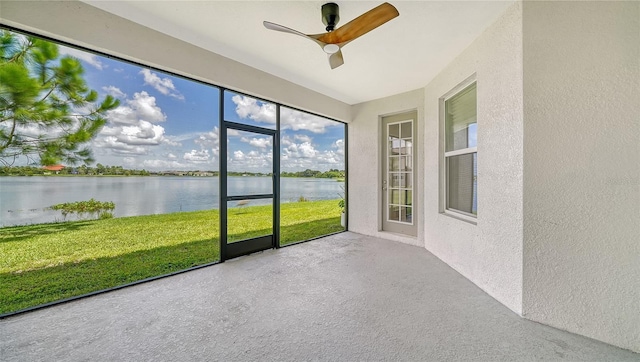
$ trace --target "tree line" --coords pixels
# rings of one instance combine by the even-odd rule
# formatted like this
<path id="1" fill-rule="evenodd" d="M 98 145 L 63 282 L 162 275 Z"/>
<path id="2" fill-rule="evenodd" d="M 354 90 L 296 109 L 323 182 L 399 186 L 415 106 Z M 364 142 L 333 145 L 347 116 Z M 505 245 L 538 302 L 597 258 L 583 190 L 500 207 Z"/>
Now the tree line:
<path id="1" fill-rule="evenodd" d="M 184 176 L 219 176 L 219 171 L 152 171 L 133 169 L 126 169 L 121 166 L 111 166 L 98 163 L 95 167 L 84 165 L 77 167 L 65 167 L 57 171 L 53 171 L 39 166 L 0 166 L 0 176 L 18 176 L 63 175 L 98 176 L 148 176 L 153 175 Z M 345 178 L 345 170 L 332 169 L 326 172 L 308 169 L 303 171 L 291 172 L 285 171 L 281 172 L 281 177 L 329 178 L 341 179 Z M 229 171 L 228 176 L 271 176 L 271 173 L 237 172 L 233 171 Z"/>
<path id="2" fill-rule="evenodd" d="M 56 174 L 59 175 L 71 175 L 94 176 L 98 176 L 102 175 L 107 176 L 147 176 L 151 174 L 149 171 L 145 170 L 125 169 L 121 166 L 105 166 L 99 163 L 94 167 L 83 165 L 76 167 L 65 167 L 57 171 L 52 171 L 42 167 L 36 166 L 8 166 L 0 167 L 0 175 L 9 176 L 32 176 Z"/>
<path id="3" fill-rule="evenodd" d="M 297 177 L 318 178 L 345 178 L 345 170 L 331 169 L 325 172 L 314 170 L 307 169 L 303 171 L 293 172 L 281 172 L 281 177 Z"/>

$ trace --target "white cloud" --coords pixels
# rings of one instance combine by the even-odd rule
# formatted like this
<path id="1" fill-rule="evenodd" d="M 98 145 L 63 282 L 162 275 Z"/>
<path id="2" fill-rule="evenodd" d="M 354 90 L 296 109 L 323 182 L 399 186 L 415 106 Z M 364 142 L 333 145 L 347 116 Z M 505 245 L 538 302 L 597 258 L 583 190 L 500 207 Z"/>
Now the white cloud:
<path id="1" fill-rule="evenodd" d="M 210 149 L 212 154 L 215 159 L 219 154 L 219 129 L 216 125 L 213 130 L 209 132 L 199 133 L 194 140 L 194 143 L 198 145 L 203 149 Z"/>
<path id="2" fill-rule="evenodd" d="M 136 164 L 135 159 L 134 157 L 124 157 L 123 160 L 124 165 L 131 167 L 135 167 Z"/>
<path id="3" fill-rule="evenodd" d="M 171 79 L 167 78 L 160 78 L 156 73 L 152 73 L 150 70 L 145 68 L 139 72 L 144 76 L 144 84 L 149 85 L 156 89 L 161 94 L 173 97 L 177 99 L 184 100 L 184 96 L 177 91 Z"/>
<path id="4" fill-rule="evenodd" d="M 250 151 L 247 155 L 249 159 L 266 160 L 271 160 L 272 158 L 272 154 L 271 152 L 263 153 L 255 151 Z"/>
<path id="5" fill-rule="evenodd" d="M 143 160 L 142 165 L 145 169 L 160 170 L 171 170 L 188 169 L 188 165 L 174 160 L 151 159 L 149 160 Z"/>
<path id="6" fill-rule="evenodd" d="M 244 158 L 244 153 L 240 150 L 236 150 L 238 151 L 234 151 L 233 156 L 233 160 L 243 160 Z"/>
<path id="7" fill-rule="evenodd" d="M 101 130 L 99 134 L 101 136 L 117 136 L 119 133 L 120 135 L 121 127 L 111 127 L 107 125 L 101 129 Z"/>
<path id="8" fill-rule="evenodd" d="M 272 141 L 270 137 L 262 138 L 253 138 L 243 137 L 242 136 L 241 141 L 249 144 L 254 147 L 265 149 L 272 146 Z"/>
<path id="9" fill-rule="evenodd" d="M 236 105 L 236 112 L 240 117 L 245 119 L 248 118 L 260 123 L 276 124 L 275 104 L 260 102 L 253 98 L 238 95 L 232 96 L 232 100 Z"/>
<path id="10" fill-rule="evenodd" d="M 125 98 L 128 96 L 117 87 L 113 86 L 104 86 L 106 87 L 102 87 L 102 89 L 110 95 L 117 98 Z"/>
<path id="11" fill-rule="evenodd" d="M 37 138 L 51 139 L 64 136 L 68 129 L 76 129 L 79 125 L 79 117 L 70 116 L 71 123 L 65 127 L 55 127 L 47 129 L 42 127 L 36 123 L 18 124 L 15 125 L 15 129 L 12 129 L 9 124 L 0 123 L 0 131 L 4 131 L 6 133 L 12 133 L 26 140 L 39 139 Z M 82 110 L 77 109 L 73 110 L 81 114 L 85 112 Z"/>
<path id="12" fill-rule="evenodd" d="M 169 146 L 177 147 L 182 146 L 182 144 L 173 139 L 173 136 L 167 135 L 168 136 L 163 136 L 162 140 L 161 140 L 163 144 L 165 144 Z"/>
<path id="13" fill-rule="evenodd" d="M 177 159 L 177 156 L 171 153 L 169 153 L 166 157 L 171 160 L 173 160 Z"/>
<path id="14" fill-rule="evenodd" d="M 37 138 L 45 135 L 42 130 L 38 125 L 32 124 L 28 124 L 24 125 L 16 124 L 15 130 L 13 130 L 9 127 L 10 123 L 6 124 L 0 123 L 0 128 L 4 128 L 7 134 L 13 132 L 27 138 Z M 54 133 L 47 135 L 54 137 L 61 135 L 61 131 L 59 130 L 53 129 L 50 131 Z"/>
<path id="15" fill-rule="evenodd" d="M 144 155 L 148 154 L 147 148 L 142 146 L 130 145 L 119 141 L 117 137 L 113 136 L 108 136 L 99 138 L 94 141 L 94 146 L 102 148 L 108 148 L 114 153 L 122 155 Z"/>
<path id="16" fill-rule="evenodd" d="M 344 156 L 344 140 L 342 139 L 338 139 L 333 143 L 331 147 L 335 149 L 336 149 L 336 153 L 340 155 L 340 156 Z"/>
<path id="17" fill-rule="evenodd" d="M 67 55 L 75 58 L 85 62 L 89 64 L 97 69 L 102 70 L 104 66 L 101 62 L 99 58 L 95 55 L 91 53 L 60 45 L 59 50 L 61 55 Z"/>
<path id="18" fill-rule="evenodd" d="M 312 144 L 308 142 L 304 142 L 300 144 L 294 143 L 283 149 L 283 154 L 289 158 L 312 158 L 316 155 L 318 151 L 316 151 Z"/>
<path id="19" fill-rule="evenodd" d="M 187 161 L 187 162 L 198 163 L 205 163 L 209 161 L 210 157 L 208 150 L 192 150 L 189 152 L 184 154 L 183 159 Z"/>
<path id="20" fill-rule="evenodd" d="M 219 144 L 219 131 L 218 127 L 214 127 L 213 131 L 201 133 L 195 138 L 194 142 L 202 147 L 217 148 Z"/>
<path id="21" fill-rule="evenodd" d="M 317 152 L 313 146 L 309 142 L 305 142 L 301 144 L 300 144 L 298 148 L 302 156 L 302 157 L 309 158 L 314 157 L 317 153 Z"/>
<path id="22" fill-rule="evenodd" d="M 197 138 L 198 137 L 200 133 L 198 132 L 193 132 L 189 133 L 183 133 L 185 134 L 174 135 L 170 136 L 172 140 L 176 142 L 180 142 Z"/>
<path id="23" fill-rule="evenodd" d="M 341 126 L 339 122 L 333 121 L 326 118 L 302 112 L 285 107 L 281 107 L 281 129 L 301 130 L 305 130 L 320 134 L 325 133 L 327 127 Z M 275 105 L 270 103 L 261 102 L 253 98 L 239 95 L 234 95 L 232 100 L 236 106 L 235 110 L 238 116 L 244 119 L 250 119 L 260 123 L 275 124 L 276 118 Z M 311 141 L 309 140 L 300 140 L 303 141 Z"/>
<path id="24" fill-rule="evenodd" d="M 165 136 L 165 128 L 155 123 L 166 121 L 166 116 L 155 102 L 155 98 L 144 92 L 136 92 L 132 99 L 126 100 L 125 104 L 107 113 L 108 124 L 102 129 L 93 144 L 96 147 L 110 150 L 115 154 L 124 155 L 147 155 L 151 153 L 149 147 L 162 145 L 175 146 L 180 146 L 180 143 Z M 120 90 L 114 87 L 111 91 Z"/>
<path id="25" fill-rule="evenodd" d="M 318 155 L 317 160 L 318 164 L 325 165 L 335 165 L 342 164 L 342 159 L 340 155 L 333 151 L 325 151 L 319 154 Z"/>
<path id="26" fill-rule="evenodd" d="M 311 143 L 312 142 L 312 138 L 306 135 L 300 134 L 295 134 L 294 137 L 295 140 L 298 141 L 303 142 L 307 142 Z"/>
<path id="27" fill-rule="evenodd" d="M 330 146 L 330 149 L 321 150 L 316 148 L 311 142 L 294 143 L 290 138 L 284 136 L 282 144 L 281 166 L 283 170 L 302 170 L 306 169 L 325 170 L 332 168 L 336 168 L 340 169 L 344 168 L 344 159 L 343 140 L 337 140 Z M 303 139 L 305 137 L 297 137 Z"/>
<path id="28" fill-rule="evenodd" d="M 135 92 L 133 99 L 126 100 L 125 105 L 121 105 L 117 108 L 108 112 L 107 114 L 107 118 L 110 123 L 125 125 L 135 125 L 142 120 L 152 123 L 157 123 L 166 121 L 166 115 L 162 112 L 161 108 L 157 106 L 155 97 L 151 96 L 146 92 Z"/>
<path id="29" fill-rule="evenodd" d="M 125 126 L 121 127 L 121 133 L 117 137 L 118 141 L 130 145 L 158 145 L 164 141 L 164 133 L 165 131 L 163 127 L 159 125 L 154 125 L 146 121 L 141 120 L 136 126 Z"/>
<path id="30" fill-rule="evenodd" d="M 318 134 L 326 133 L 326 127 L 333 127 L 342 125 L 338 122 L 334 121 L 318 116 L 284 107 L 281 108 L 281 129 L 290 129 L 295 131 L 302 130 L 306 130 Z"/>
<path id="31" fill-rule="evenodd" d="M 280 144 L 281 146 L 285 147 L 290 145 L 294 143 L 293 142 L 288 136 L 285 135 L 281 137 Z"/>
<path id="32" fill-rule="evenodd" d="M 241 171 L 252 170 L 262 172 L 270 172 L 273 163 L 273 156 L 272 152 L 260 152 L 254 150 L 246 153 L 240 150 L 233 151 L 233 155 L 228 160 L 228 164 L 229 170 L 236 171 Z"/>

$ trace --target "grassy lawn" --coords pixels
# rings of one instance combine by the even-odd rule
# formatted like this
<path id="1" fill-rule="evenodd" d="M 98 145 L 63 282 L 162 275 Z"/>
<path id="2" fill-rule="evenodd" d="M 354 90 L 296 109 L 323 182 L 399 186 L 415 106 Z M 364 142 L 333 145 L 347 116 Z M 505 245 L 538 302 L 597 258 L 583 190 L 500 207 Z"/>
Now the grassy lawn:
<path id="1" fill-rule="evenodd" d="M 162 275 L 219 260 L 219 210 L 202 211 L 72 222 L 0 228 L 0 314 L 11 312 L 45 303 L 112 287 L 155 276 Z M 284 245 L 343 230 L 336 200 L 290 203 L 281 205 L 281 244 Z M 229 227 L 230 241 L 270 234 L 272 216 L 270 206 L 247 207 L 229 209 Z"/>

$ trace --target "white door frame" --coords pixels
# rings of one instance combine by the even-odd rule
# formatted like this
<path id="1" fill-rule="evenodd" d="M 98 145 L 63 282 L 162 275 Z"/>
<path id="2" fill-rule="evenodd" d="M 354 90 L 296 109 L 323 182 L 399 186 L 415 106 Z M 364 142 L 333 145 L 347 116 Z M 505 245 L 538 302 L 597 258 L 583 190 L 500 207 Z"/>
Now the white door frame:
<path id="1" fill-rule="evenodd" d="M 417 191 L 418 153 L 417 149 L 418 139 L 417 110 L 381 117 L 381 136 L 380 141 L 381 151 L 379 163 L 380 167 L 380 198 L 379 213 L 381 221 L 380 230 L 410 236 L 417 236 L 419 214 L 418 209 L 419 200 Z M 396 134 L 389 137 L 389 129 Z M 410 129 L 410 135 L 406 131 Z M 397 151 L 392 150 L 397 147 Z M 407 124 L 411 125 L 408 129 Z"/>

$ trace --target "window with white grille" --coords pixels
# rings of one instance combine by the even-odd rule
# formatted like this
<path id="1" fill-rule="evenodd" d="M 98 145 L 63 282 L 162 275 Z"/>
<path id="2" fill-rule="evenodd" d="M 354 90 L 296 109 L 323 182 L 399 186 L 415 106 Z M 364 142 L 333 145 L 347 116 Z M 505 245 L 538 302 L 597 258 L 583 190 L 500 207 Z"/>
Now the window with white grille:
<path id="1" fill-rule="evenodd" d="M 450 211 L 472 217 L 477 217 L 478 210 L 477 199 L 477 100 L 476 83 L 474 82 L 453 95 L 444 99 L 444 133 L 445 139 L 444 166 L 445 178 L 444 187 L 445 211 Z"/>

